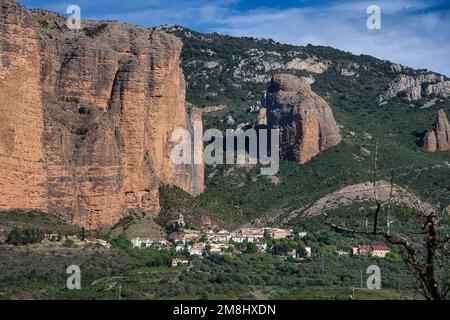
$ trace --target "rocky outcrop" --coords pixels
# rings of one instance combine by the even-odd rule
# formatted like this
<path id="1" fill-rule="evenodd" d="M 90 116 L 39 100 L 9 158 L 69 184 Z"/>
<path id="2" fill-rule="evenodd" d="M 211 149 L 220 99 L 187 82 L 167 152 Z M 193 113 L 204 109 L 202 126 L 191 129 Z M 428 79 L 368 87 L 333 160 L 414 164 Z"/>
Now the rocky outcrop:
<path id="1" fill-rule="evenodd" d="M 326 71 L 331 66 L 331 62 L 326 60 L 321 59 L 315 56 L 311 56 L 304 59 L 296 58 L 288 62 L 284 68 L 290 70 L 304 70 L 313 73 L 320 74 Z"/>
<path id="2" fill-rule="evenodd" d="M 290 224 L 294 220 L 301 216 L 309 218 L 325 214 L 329 211 L 358 204 L 363 208 L 369 203 L 373 203 L 377 200 L 386 203 L 391 200 L 393 204 L 410 208 L 427 214 L 438 210 L 431 204 L 423 201 L 417 196 L 405 188 L 394 184 L 393 187 L 389 181 L 379 180 L 375 184 L 371 181 L 346 186 L 322 197 L 310 204 L 294 209 L 290 207 L 278 207 L 257 218 L 264 226 L 273 226 Z M 246 227 L 250 227 L 256 220 L 244 225 Z"/>
<path id="3" fill-rule="evenodd" d="M 422 141 L 422 145 L 425 150 L 429 152 L 444 151 L 450 151 L 450 126 L 444 109 L 440 109 L 437 116 L 436 120 L 433 126 L 434 129 L 425 133 Z"/>
<path id="4" fill-rule="evenodd" d="M 402 74 L 396 79 L 389 83 L 385 91 L 378 95 L 376 99 L 380 105 L 393 98 L 401 95 L 406 102 L 413 102 L 425 97 L 431 97 L 446 98 L 450 96 L 450 81 L 444 81 L 444 77 L 440 75 L 431 73 L 413 76 Z M 422 91 L 422 86 L 427 85 L 426 89 Z"/>
<path id="5" fill-rule="evenodd" d="M 311 217 L 319 215 L 331 210 L 341 207 L 349 206 L 353 204 L 371 202 L 377 200 L 385 203 L 390 200 L 395 204 L 417 210 L 428 214 L 437 209 L 435 207 L 423 201 L 418 197 L 404 188 L 397 185 L 392 185 L 388 181 L 380 180 L 375 182 L 375 186 L 373 182 L 366 182 L 348 186 L 329 194 L 321 198 L 302 212 L 301 214 L 307 217 Z"/>
<path id="6" fill-rule="evenodd" d="M 425 92 L 426 95 L 431 96 L 440 97 L 445 99 L 449 97 L 450 97 L 450 81 L 444 81 L 435 84 L 431 84 L 426 87 Z"/>
<path id="7" fill-rule="evenodd" d="M 426 151 L 431 152 L 435 152 L 437 149 L 436 133 L 433 131 L 426 131 L 422 139 L 422 146 Z"/>
<path id="8" fill-rule="evenodd" d="M 328 70 L 332 65 L 331 61 L 323 59 L 313 55 L 298 57 L 287 56 L 283 57 L 278 52 L 268 52 L 252 48 L 254 49 L 247 50 L 241 58 L 232 58 L 240 61 L 233 69 L 233 78 L 237 81 L 241 81 L 247 83 L 265 83 L 270 80 L 272 74 L 278 72 L 301 71 L 317 74 L 321 74 Z"/>
<path id="9" fill-rule="evenodd" d="M 392 63 L 390 66 L 389 71 L 392 73 L 399 73 L 401 72 L 403 68 L 402 69 L 402 65 L 396 63 Z"/>
<path id="10" fill-rule="evenodd" d="M 173 144 L 169 139 L 176 128 L 190 128 L 201 123 L 201 115 L 188 116 L 185 105 L 185 83 L 179 60 L 182 42 L 165 33 L 113 22 L 103 23 L 88 21 L 82 23 L 83 30 L 71 31 L 66 26 L 66 17 L 42 11 L 30 12 L 11 0 L 0 0 L 0 30 L 2 41 L 0 49 L 0 179 L 0 209 L 36 209 L 43 210 L 90 229 L 115 223 L 132 209 L 156 215 L 159 209 L 159 184 L 174 184 L 193 194 L 203 192 L 203 167 L 177 166 L 170 161 L 170 154 Z"/>
<path id="11" fill-rule="evenodd" d="M 281 137 L 280 146 L 281 158 L 288 160 L 295 161 L 301 164 L 306 163 L 322 151 L 327 149 L 340 143 L 341 139 L 339 128 L 335 121 L 331 108 L 323 99 L 312 91 L 307 78 L 294 76 L 289 74 L 277 74 L 272 78 L 267 95 L 267 123 L 270 128 L 279 128 Z"/>
<path id="12" fill-rule="evenodd" d="M 267 125 L 267 108 L 264 107 L 260 107 L 257 121 L 257 125 L 262 126 L 263 126 Z"/>

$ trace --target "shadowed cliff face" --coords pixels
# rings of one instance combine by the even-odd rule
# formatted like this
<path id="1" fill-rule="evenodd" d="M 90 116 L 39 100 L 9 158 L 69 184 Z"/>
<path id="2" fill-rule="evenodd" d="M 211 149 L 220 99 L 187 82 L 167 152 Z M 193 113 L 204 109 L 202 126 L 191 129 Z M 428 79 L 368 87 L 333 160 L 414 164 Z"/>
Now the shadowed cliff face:
<path id="1" fill-rule="evenodd" d="M 280 129 L 280 146 L 281 158 L 288 160 L 295 161 L 301 164 L 308 162 L 322 151 L 327 149 L 340 143 L 341 139 L 338 127 L 334 119 L 332 111 L 328 104 L 319 96 L 312 91 L 307 78 L 286 74 L 278 74 L 273 77 L 267 95 L 267 123 L 269 127 Z"/>
<path id="2" fill-rule="evenodd" d="M 44 12 L 29 12 L 11 0 L 0 0 L 0 31 L 1 35 L 0 92 L 0 209 L 22 208 L 44 210 L 90 229 L 115 223 L 131 209 L 157 214 L 159 207 L 159 184 L 174 184 L 195 195 L 203 190 L 203 167 L 174 166 L 169 158 L 172 147 L 170 136 L 175 128 L 189 128 L 191 123 L 185 105 L 185 85 L 179 59 L 181 44 L 175 37 L 159 32 L 117 23 L 82 22 L 84 30 L 72 31 L 65 26 L 67 18 Z"/>

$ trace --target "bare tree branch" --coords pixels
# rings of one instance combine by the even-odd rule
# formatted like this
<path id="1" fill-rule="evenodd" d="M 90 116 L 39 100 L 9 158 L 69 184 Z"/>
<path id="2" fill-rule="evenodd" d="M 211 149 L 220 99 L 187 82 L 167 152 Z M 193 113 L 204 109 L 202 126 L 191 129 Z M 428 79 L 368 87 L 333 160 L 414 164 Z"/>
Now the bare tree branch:
<path id="1" fill-rule="evenodd" d="M 426 211 L 423 204 L 419 199 L 415 199 L 415 207 L 420 215 L 425 221 L 422 227 L 425 237 L 425 246 L 426 250 L 425 261 L 421 261 L 419 254 L 411 241 L 407 236 L 397 235 L 392 235 L 390 231 L 391 207 L 392 200 L 394 196 L 394 174 L 391 175 L 391 182 L 390 191 L 387 203 L 382 203 L 378 195 L 377 189 L 378 153 L 378 142 L 377 140 L 374 163 L 374 196 L 376 204 L 372 232 L 350 228 L 333 223 L 325 213 L 326 219 L 325 223 L 337 231 L 357 234 L 376 235 L 383 237 L 388 243 L 403 247 L 408 255 L 405 261 L 414 276 L 420 284 L 425 298 L 431 300 L 443 300 L 448 294 L 450 290 L 450 285 L 443 290 L 441 290 L 436 273 L 438 253 L 440 249 L 444 248 L 446 244 L 450 242 L 450 236 L 440 237 L 439 233 L 440 223 L 437 213 L 434 211 L 430 213 Z M 380 231 L 378 227 L 381 209 L 387 205 L 387 232 Z"/>

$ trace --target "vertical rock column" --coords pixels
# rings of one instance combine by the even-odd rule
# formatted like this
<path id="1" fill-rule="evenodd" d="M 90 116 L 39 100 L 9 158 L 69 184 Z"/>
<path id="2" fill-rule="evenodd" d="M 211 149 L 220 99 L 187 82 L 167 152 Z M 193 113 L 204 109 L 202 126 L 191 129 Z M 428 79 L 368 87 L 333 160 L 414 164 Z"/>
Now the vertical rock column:
<path id="1" fill-rule="evenodd" d="M 426 132 L 423 138 L 421 143 L 423 148 L 428 152 L 445 151 L 450 151 L 450 126 L 444 109 L 440 109 L 433 125 L 433 130 Z"/>
<path id="2" fill-rule="evenodd" d="M 39 82 L 40 78 L 40 60 L 37 34 L 28 12 L 15 2 L 6 0 L 0 0 L 0 210 L 22 208 L 47 210 L 47 194 L 45 185 L 46 177 L 45 162 L 42 144 L 43 124 L 43 107 Z"/>
<path id="3" fill-rule="evenodd" d="M 322 151 L 327 149 L 340 143 L 341 139 L 339 128 L 335 121 L 331 108 L 322 98 L 312 91 L 307 78 L 294 76 L 289 74 L 278 74 L 273 77 L 268 91 L 267 100 L 267 123 L 270 128 L 276 128 L 280 129 L 280 148 L 281 158 L 297 162 L 303 164 L 309 161 L 316 156 Z"/>

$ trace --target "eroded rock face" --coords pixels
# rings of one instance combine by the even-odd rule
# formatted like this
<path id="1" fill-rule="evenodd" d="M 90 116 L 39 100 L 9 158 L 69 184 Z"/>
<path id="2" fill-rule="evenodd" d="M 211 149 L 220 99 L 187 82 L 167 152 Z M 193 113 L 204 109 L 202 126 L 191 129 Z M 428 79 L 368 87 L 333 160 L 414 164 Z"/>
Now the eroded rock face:
<path id="1" fill-rule="evenodd" d="M 436 120 L 434 124 L 434 130 L 426 132 L 422 141 L 422 145 L 425 150 L 429 152 L 444 151 L 450 151 L 450 126 L 444 109 L 440 109 L 437 116 Z"/>
<path id="2" fill-rule="evenodd" d="M 289 74 L 277 74 L 272 79 L 267 95 L 267 123 L 270 128 L 279 128 L 281 137 L 280 146 L 281 157 L 287 160 L 291 160 L 303 164 L 307 162 L 324 150 L 341 143 L 341 137 L 338 126 L 335 121 L 331 108 L 323 99 L 312 91 L 307 78 L 294 76 Z"/>
<path id="3" fill-rule="evenodd" d="M 437 149 L 436 133 L 433 131 L 427 131 L 424 136 L 422 141 L 422 145 L 424 149 L 430 152 L 435 152 Z"/>
<path id="4" fill-rule="evenodd" d="M 169 180 L 168 184 L 173 184 L 178 186 L 192 195 L 195 196 L 199 195 L 204 192 L 205 188 L 204 179 L 205 179 L 204 174 L 203 149 L 204 151 L 203 132 L 202 109 L 190 107 L 188 111 L 188 129 L 191 134 L 191 146 L 192 164 L 186 165 L 177 165 L 174 177 Z"/>
<path id="5" fill-rule="evenodd" d="M 430 96 L 442 98 L 447 98 L 450 94 L 450 81 L 444 81 L 443 76 L 431 73 L 415 76 L 413 76 L 402 74 L 396 79 L 389 83 L 385 91 L 377 96 L 377 102 L 381 104 L 393 98 L 401 95 L 404 100 L 408 102 L 416 101 L 424 97 L 430 97 Z M 426 89 L 422 91 L 422 85 L 427 85 Z"/>
<path id="6" fill-rule="evenodd" d="M 189 117 L 185 105 L 185 84 L 179 58 L 182 44 L 174 37 L 160 32 L 118 23 L 83 22 L 83 30 L 75 32 L 66 28 L 66 18 L 42 11 L 30 12 L 11 0 L 0 0 L 0 31 L 2 39 L 0 73 L 0 209 L 36 209 L 43 210 L 90 229 L 115 223 L 131 210 L 141 210 L 150 214 L 157 214 L 159 209 L 159 184 L 174 184 L 195 195 L 203 191 L 203 167 L 175 166 L 169 158 L 173 143 L 169 139 L 176 128 L 191 128 L 193 122 L 201 124 L 201 116 Z"/>
<path id="7" fill-rule="evenodd" d="M 250 49 L 245 52 L 246 56 L 239 59 L 239 64 L 234 68 L 233 73 L 234 79 L 248 83 L 266 83 L 271 79 L 271 75 L 275 72 L 288 72 L 288 70 L 304 71 L 316 74 L 321 74 L 328 70 L 332 66 L 332 62 L 312 55 L 305 57 L 286 57 L 282 58 L 280 54 L 276 52 L 266 52 L 255 49 Z"/>
<path id="8" fill-rule="evenodd" d="M 443 99 L 450 97 L 450 81 L 444 81 L 435 84 L 431 84 L 426 87 L 425 93 L 430 96 L 431 95 L 438 97 L 445 98 Z"/>
<path id="9" fill-rule="evenodd" d="M 43 210 L 47 208 L 47 194 L 45 186 L 46 177 L 45 154 L 42 144 L 42 139 L 44 128 L 44 115 L 43 102 L 41 98 L 40 75 L 40 60 L 38 33 L 33 26 L 33 22 L 30 15 L 19 5 L 14 2 L 1 0 L 0 5 L 0 209 L 12 206 L 22 208 L 30 207 Z"/>

